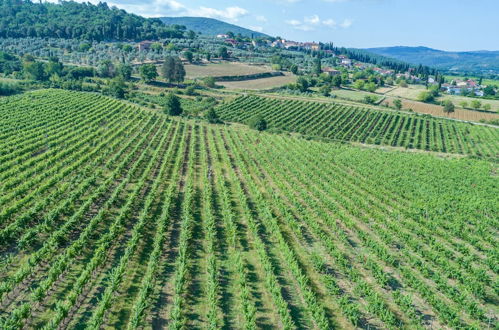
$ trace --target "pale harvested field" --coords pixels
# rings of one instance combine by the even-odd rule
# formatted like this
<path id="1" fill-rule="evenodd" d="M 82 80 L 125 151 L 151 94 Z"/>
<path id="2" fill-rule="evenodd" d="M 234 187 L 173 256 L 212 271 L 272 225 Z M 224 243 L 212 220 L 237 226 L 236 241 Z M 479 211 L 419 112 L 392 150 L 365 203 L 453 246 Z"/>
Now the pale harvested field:
<path id="1" fill-rule="evenodd" d="M 426 90 L 425 86 L 413 85 L 408 85 L 410 86 L 406 88 L 404 87 L 397 87 L 393 89 L 391 89 L 384 95 L 411 99 L 416 100 L 418 96 L 422 91 Z"/>
<path id="2" fill-rule="evenodd" d="M 284 76 L 280 76 L 265 78 L 241 81 L 225 82 L 217 82 L 217 84 L 223 86 L 228 89 L 247 90 L 264 90 L 279 87 L 287 84 L 296 82 L 296 76 L 295 76 L 286 72 Z"/>
<path id="3" fill-rule="evenodd" d="M 381 94 L 385 94 L 391 91 L 396 88 L 398 87 L 389 86 L 387 87 L 382 87 L 377 89 L 376 92 Z"/>
<path id="4" fill-rule="evenodd" d="M 499 114 L 488 113 L 469 110 L 465 110 L 460 108 L 456 108 L 454 113 L 449 115 L 449 116 L 443 112 L 443 107 L 438 105 L 424 103 L 410 100 L 402 99 L 403 108 L 404 110 L 409 109 L 413 110 L 415 112 L 433 115 L 435 116 L 446 117 L 463 120 L 471 121 L 490 120 L 499 119 Z M 394 97 L 389 97 L 382 103 L 389 102 L 392 107 L 393 105 Z"/>
<path id="5" fill-rule="evenodd" d="M 256 74 L 261 73 L 270 72 L 274 71 L 269 67 L 265 66 L 261 66 L 251 65 L 243 63 L 239 63 L 225 62 L 226 63 L 215 64 L 193 65 L 185 65 L 187 79 L 207 77 L 235 76 Z"/>

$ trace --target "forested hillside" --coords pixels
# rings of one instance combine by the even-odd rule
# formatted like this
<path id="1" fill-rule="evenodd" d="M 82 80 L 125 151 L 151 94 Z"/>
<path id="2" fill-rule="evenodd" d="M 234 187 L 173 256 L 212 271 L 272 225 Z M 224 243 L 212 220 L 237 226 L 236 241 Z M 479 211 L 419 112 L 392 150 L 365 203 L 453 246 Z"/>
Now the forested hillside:
<path id="1" fill-rule="evenodd" d="M 178 27 L 167 27 L 158 19 L 150 19 L 128 13 L 115 7 L 109 7 L 105 2 L 94 5 L 90 3 L 79 3 L 71 1 L 64 1 L 58 4 L 48 3 L 34 3 L 28 0 L 24 1 L 0 0 L 0 38 L 12 37 L 16 38 L 29 37 L 49 37 L 83 39 L 100 41 L 105 40 L 133 40 L 154 39 L 172 37 L 181 37 L 184 31 Z"/>
<path id="2" fill-rule="evenodd" d="M 241 34 L 242 36 L 249 37 L 253 36 L 255 37 L 266 36 L 265 34 L 248 29 L 232 24 L 231 24 L 215 19 L 203 17 L 162 17 L 161 20 L 167 25 L 178 25 L 185 26 L 187 29 L 202 33 L 203 35 L 214 36 L 220 34 L 224 34 L 228 32 L 232 32 L 237 35 L 237 34 Z"/>

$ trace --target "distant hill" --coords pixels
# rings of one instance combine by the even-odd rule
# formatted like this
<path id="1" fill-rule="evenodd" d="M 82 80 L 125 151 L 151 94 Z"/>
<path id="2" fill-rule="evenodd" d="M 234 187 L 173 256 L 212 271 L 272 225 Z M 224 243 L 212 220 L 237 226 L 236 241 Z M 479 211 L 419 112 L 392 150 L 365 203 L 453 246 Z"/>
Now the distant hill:
<path id="1" fill-rule="evenodd" d="M 160 20 L 135 15 L 114 7 L 110 7 L 104 2 L 94 5 L 89 2 L 85 3 L 80 3 L 72 1 L 62 1 L 58 3 L 24 1 L 14 1 L 0 0 L 1 15 L 0 16 L 0 38 L 50 37 L 55 38 L 95 40 L 100 41 L 106 40 L 123 41 L 168 38 L 179 38 L 183 36 L 184 32 L 164 25 Z"/>
<path id="2" fill-rule="evenodd" d="M 258 32 L 254 31 L 232 24 L 227 23 L 216 19 L 201 17 L 163 17 L 159 19 L 167 25 L 184 25 L 188 30 L 192 30 L 196 32 L 200 32 L 204 35 L 215 36 L 213 35 L 224 34 L 230 31 L 236 34 L 240 34 L 247 37 L 251 37 L 252 35 L 256 37 L 261 36 L 266 36 L 268 35 Z"/>
<path id="3" fill-rule="evenodd" d="M 397 59 L 413 64 L 421 64 L 433 67 L 442 70 L 459 73 L 472 73 L 479 74 L 490 73 L 499 74 L 499 51 L 479 51 L 457 52 L 448 52 L 425 47 L 412 47 L 399 46 L 395 47 L 371 48 L 365 50 L 373 53 Z"/>

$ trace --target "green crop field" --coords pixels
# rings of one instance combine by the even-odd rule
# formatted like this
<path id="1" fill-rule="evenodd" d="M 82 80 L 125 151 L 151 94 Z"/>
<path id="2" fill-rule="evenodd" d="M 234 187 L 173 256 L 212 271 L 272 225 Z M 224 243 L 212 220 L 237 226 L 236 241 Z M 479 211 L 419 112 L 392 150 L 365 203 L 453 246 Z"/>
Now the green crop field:
<path id="1" fill-rule="evenodd" d="M 269 328 L 299 329 L 370 328 L 387 329 L 452 328 L 484 329 L 498 326 L 498 257 L 499 199 L 497 162 L 467 157 L 438 157 L 432 154 L 382 150 L 253 131 L 241 126 L 215 125 L 170 117 L 96 94 L 51 90 L 42 90 L 0 99 L 0 329 L 157 329 L 244 329 Z M 427 148 L 438 147 L 468 154 L 498 154 L 498 130 L 387 112 L 378 112 L 332 105 L 253 98 L 242 98 L 219 110 L 224 117 L 242 120 L 252 113 L 265 113 L 271 124 L 348 140 Z"/>
<path id="2" fill-rule="evenodd" d="M 273 98 L 266 98 L 254 96 L 241 96 L 234 101 L 218 107 L 218 112 L 224 120 L 243 123 L 256 115 L 260 115 L 268 122 L 271 127 L 312 136 L 327 138 L 335 140 L 348 141 L 432 151 L 456 153 L 497 158 L 499 154 L 499 132 L 497 128 L 481 126 L 425 116 L 378 110 L 332 103 L 326 103 Z"/>

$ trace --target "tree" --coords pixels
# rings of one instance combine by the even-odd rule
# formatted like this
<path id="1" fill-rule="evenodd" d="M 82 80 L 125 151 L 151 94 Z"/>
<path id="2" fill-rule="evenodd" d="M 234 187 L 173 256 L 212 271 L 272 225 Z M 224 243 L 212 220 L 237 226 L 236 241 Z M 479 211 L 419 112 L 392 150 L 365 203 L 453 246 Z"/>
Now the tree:
<path id="1" fill-rule="evenodd" d="M 129 53 L 133 51 L 133 47 L 131 45 L 127 44 L 125 44 L 122 48 L 122 49 L 125 53 Z"/>
<path id="2" fill-rule="evenodd" d="M 82 52 L 88 52 L 86 51 L 90 50 L 91 46 L 90 44 L 85 42 L 85 43 L 80 44 L 79 47 L 79 51 Z"/>
<path id="3" fill-rule="evenodd" d="M 341 75 L 335 75 L 332 80 L 332 83 L 334 87 L 339 88 L 341 87 L 342 83 L 342 79 Z"/>
<path id="4" fill-rule="evenodd" d="M 175 64 L 175 60 L 173 56 L 170 56 L 166 57 L 160 71 L 163 78 L 169 82 L 172 82 L 174 77 Z"/>
<path id="5" fill-rule="evenodd" d="M 438 85 L 433 85 L 429 87 L 429 92 L 435 97 L 439 96 L 439 91 L 440 93 Z"/>
<path id="6" fill-rule="evenodd" d="M 253 117 L 252 117 L 248 122 L 249 127 L 256 130 L 261 131 L 263 131 L 267 129 L 267 122 L 261 115 L 257 115 Z"/>
<path id="7" fill-rule="evenodd" d="M 332 87 L 328 84 L 324 84 L 324 85 L 320 87 L 320 92 L 322 95 L 327 97 L 330 96 L 331 88 Z"/>
<path id="8" fill-rule="evenodd" d="M 53 76 L 51 75 L 56 75 L 60 76 L 62 72 L 63 68 L 63 64 L 61 63 L 57 57 L 51 57 L 45 66 L 45 70 L 48 77 Z"/>
<path id="9" fill-rule="evenodd" d="M 158 77 L 158 73 L 155 65 L 153 64 L 144 64 L 140 66 L 139 71 L 140 76 L 143 81 L 147 83 L 151 82 L 157 78 Z"/>
<path id="10" fill-rule="evenodd" d="M 183 64 L 180 58 L 176 57 L 174 60 L 174 81 L 178 83 L 180 83 L 184 81 L 186 74 L 186 72 Z"/>
<path id="11" fill-rule="evenodd" d="M 370 82 L 364 86 L 365 90 L 369 91 L 370 92 L 375 92 L 377 88 L 377 86 L 374 82 Z"/>
<path id="12" fill-rule="evenodd" d="M 471 101 L 471 107 L 474 109 L 480 109 L 481 105 L 482 105 L 480 101 L 476 100 L 472 100 L 474 101 Z"/>
<path id="13" fill-rule="evenodd" d="M 461 100 L 460 105 L 462 108 L 467 108 L 468 106 L 468 102 L 464 101 L 462 101 Z"/>
<path id="14" fill-rule="evenodd" d="M 203 79 L 203 81 L 204 85 L 209 88 L 215 88 L 216 86 L 216 81 L 214 77 L 207 77 Z"/>
<path id="15" fill-rule="evenodd" d="M 443 103 L 444 109 L 443 108 L 444 113 L 445 113 L 449 114 L 454 112 L 455 111 L 455 107 L 453 103 L 449 100 L 445 100 Z"/>
<path id="16" fill-rule="evenodd" d="M 196 37 L 196 32 L 192 30 L 189 30 L 187 33 L 187 38 L 190 39 L 195 39 Z"/>
<path id="17" fill-rule="evenodd" d="M 186 51 L 184 52 L 184 56 L 190 64 L 191 62 L 192 64 L 194 56 L 192 52 L 190 51 Z"/>
<path id="18" fill-rule="evenodd" d="M 226 48 L 225 46 L 220 48 L 218 53 L 220 58 L 224 59 L 224 60 L 229 58 L 229 56 L 228 52 L 227 47 Z"/>
<path id="19" fill-rule="evenodd" d="M 496 92 L 494 88 L 494 86 L 490 85 L 488 86 L 483 89 L 484 95 L 485 96 L 495 96 Z"/>
<path id="20" fill-rule="evenodd" d="M 133 70 L 132 66 L 128 64 L 122 64 L 118 66 L 117 71 L 118 75 L 122 78 L 127 81 L 131 79 L 132 74 Z"/>
<path id="21" fill-rule="evenodd" d="M 393 105 L 394 105 L 396 109 L 401 110 L 402 108 L 402 101 L 400 99 L 396 99 L 394 100 L 393 101 Z"/>
<path id="22" fill-rule="evenodd" d="M 161 73 L 164 79 L 171 83 L 171 82 L 175 82 L 179 83 L 184 81 L 185 77 L 185 69 L 181 60 L 177 57 L 167 56 L 161 68 Z"/>
<path id="23" fill-rule="evenodd" d="M 304 93 L 305 92 L 307 92 L 309 87 L 309 83 L 307 79 L 303 77 L 299 77 L 297 81 L 297 86 L 300 91 Z"/>
<path id="24" fill-rule="evenodd" d="M 359 89 L 360 90 L 364 88 L 365 84 L 364 80 L 360 80 L 360 79 L 354 82 L 353 86 L 355 89 Z"/>
<path id="25" fill-rule="evenodd" d="M 43 81 L 47 79 L 47 76 L 45 71 L 45 67 L 43 63 L 34 61 L 27 61 L 23 63 L 23 71 L 27 78 L 30 79 L 34 80 Z"/>
<path id="26" fill-rule="evenodd" d="M 123 99 L 125 96 L 126 89 L 126 85 L 123 78 L 121 77 L 117 77 L 111 80 L 110 81 L 108 87 L 108 93 L 114 97 L 119 99 Z"/>
<path id="27" fill-rule="evenodd" d="M 151 45 L 151 49 L 154 51 L 159 53 L 162 49 L 163 51 L 163 45 L 160 43 L 154 43 Z"/>
<path id="28" fill-rule="evenodd" d="M 297 73 L 298 75 L 298 66 L 296 64 L 292 64 L 290 67 L 290 72 L 296 75 Z"/>
<path id="29" fill-rule="evenodd" d="M 191 85 L 192 86 L 188 86 L 185 90 L 185 95 L 191 96 L 195 96 L 196 94 L 196 87 Z"/>
<path id="30" fill-rule="evenodd" d="M 179 97 L 172 93 L 169 93 L 166 98 L 166 100 L 164 110 L 165 113 L 171 116 L 180 116 L 183 112 Z"/>
<path id="31" fill-rule="evenodd" d="M 424 91 L 420 93 L 417 98 L 418 100 L 419 101 L 429 103 L 434 101 L 434 95 L 429 91 Z"/>
<path id="32" fill-rule="evenodd" d="M 374 104 L 376 102 L 377 98 L 373 96 L 369 95 L 366 95 L 364 98 L 364 102 L 367 104 Z"/>
<path id="33" fill-rule="evenodd" d="M 108 78 L 112 78 L 116 76 L 116 70 L 114 64 L 109 60 L 105 60 L 101 62 L 97 68 L 97 73 L 99 77 Z"/>
<path id="34" fill-rule="evenodd" d="M 490 111 L 492 107 L 491 106 L 490 104 L 484 104 L 483 107 L 484 110 Z"/>
<path id="35" fill-rule="evenodd" d="M 315 75 L 319 76 L 322 72 L 322 65 L 321 60 L 318 56 L 314 61 L 314 67 L 313 71 Z"/>
<path id="36" fill-rule="evenodd" d="M 218 115 L 214 109 L 212 108 L 210 108 L 207 112 L 205 116 L 206 119 L 209 123 L 216 124 L 221 122 Z"/>

